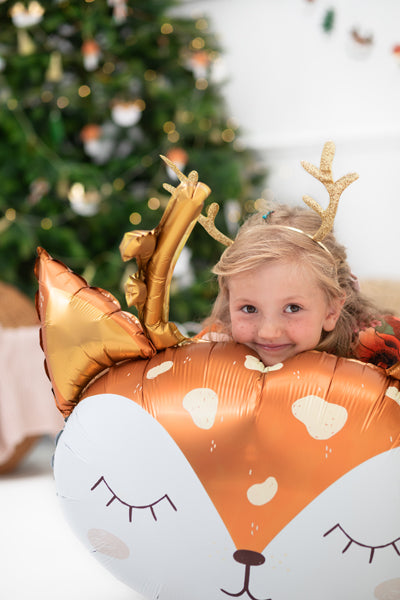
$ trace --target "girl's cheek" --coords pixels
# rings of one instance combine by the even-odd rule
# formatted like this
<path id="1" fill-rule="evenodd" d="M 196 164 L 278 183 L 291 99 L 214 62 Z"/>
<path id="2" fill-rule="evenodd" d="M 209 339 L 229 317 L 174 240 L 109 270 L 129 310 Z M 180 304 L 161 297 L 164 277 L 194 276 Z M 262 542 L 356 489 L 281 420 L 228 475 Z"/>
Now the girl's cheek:
<path id="1" fill-rule="evenodd" d="M 252 326 L 247 322 L 245 322 L 238 320 L 234 326 L 233 324 L 232 330 L 233 338 L 237 341 L 247 341 L 252 335 Z"/>

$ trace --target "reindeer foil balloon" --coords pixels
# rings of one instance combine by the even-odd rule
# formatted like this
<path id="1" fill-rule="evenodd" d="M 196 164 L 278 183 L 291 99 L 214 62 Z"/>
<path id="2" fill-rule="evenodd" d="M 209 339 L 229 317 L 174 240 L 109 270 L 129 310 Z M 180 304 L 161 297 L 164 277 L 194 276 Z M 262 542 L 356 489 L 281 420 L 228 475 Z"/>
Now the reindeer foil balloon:
<path id="1" fill-rule="evenodd" d="M 214 235 L 213 214 L 203 218 L 200 213 L 210 190 L 192 173 L 177 185 L 159 225 L 153 230 L 127 233 L 120 247 L 124 259 L 136 258 L 139 272 L 127 282 L 127 301 L 138 308 L 139 319 L 122 309 L 109 293 L 91 287 L 40 248 L 36 269 L 39 282 L 37 302 L 41 323 L 41 340 L 58 407 L 68 419 L 55 451 L 54 469 L 56 489 L 68 520 L 88 550 L 118 578 L 150 600 L 226 600 L 233 598 L 259 600 L 386 600 L 400 597 L 400 383 L 378 367 L 313 351 L 304 353 L 272 367 L 265 367 L 254 352 L 241 344 L 187 340 L 168 319 L 169 285 L 177 256 L 198 218 Z M 331 189 L 331 212 L 339 195 L 356 175 L 346 176 L 334 184 L 331 172 L 334 147 L 330 142 L 324 148 L 320 169 L 304 165 Z M 323 210 L 308 198 L 307 202 L 323 216 Z"/>

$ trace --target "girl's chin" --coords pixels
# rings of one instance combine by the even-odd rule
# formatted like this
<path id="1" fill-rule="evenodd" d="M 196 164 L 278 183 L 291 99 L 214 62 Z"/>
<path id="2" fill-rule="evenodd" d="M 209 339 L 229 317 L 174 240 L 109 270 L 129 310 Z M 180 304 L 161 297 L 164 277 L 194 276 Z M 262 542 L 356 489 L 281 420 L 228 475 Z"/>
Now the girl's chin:
<path id="1" fill-rule="evenodd" d="M 276 345 L 272 346 L 256 345 L 251 346 L 258 354 L 265 366 L 272 366 L 276 364 L 284 361 L 292 357 L 296 354 L 292 345 L 290 344 L 286 344 L 282 345 Z"/>

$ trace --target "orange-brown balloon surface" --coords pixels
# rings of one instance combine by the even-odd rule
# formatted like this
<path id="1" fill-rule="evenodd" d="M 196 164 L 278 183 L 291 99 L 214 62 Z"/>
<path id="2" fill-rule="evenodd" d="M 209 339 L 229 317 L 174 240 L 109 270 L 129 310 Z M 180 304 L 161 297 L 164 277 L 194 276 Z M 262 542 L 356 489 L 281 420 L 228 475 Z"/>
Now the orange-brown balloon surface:
<path id="1" fill-rule="evenodd" d="M 399 382 L 388 378 L 376 367 L 316 352 L 305 353 L 271 369 L 266 368 L 246 347 L 232 343 L 203 342 L 165 350 L 149 360 L 130 361 L 111 369 L 86 390 L 84 397 L 107 393 L 117 393 L 135 401 L 159 421 L 177 443 L 197 474 L 231 534 L 237 547 L 261 551 L 282 527 L 331 484 L 360 463 L 380 453 L 400 445 L 400 405 L 390 397 L 398 390 Z M 258 500 L 255 486 L 265 483 Z M 250 526 L 251 522 L 259 524 L 255 532 Z"/>

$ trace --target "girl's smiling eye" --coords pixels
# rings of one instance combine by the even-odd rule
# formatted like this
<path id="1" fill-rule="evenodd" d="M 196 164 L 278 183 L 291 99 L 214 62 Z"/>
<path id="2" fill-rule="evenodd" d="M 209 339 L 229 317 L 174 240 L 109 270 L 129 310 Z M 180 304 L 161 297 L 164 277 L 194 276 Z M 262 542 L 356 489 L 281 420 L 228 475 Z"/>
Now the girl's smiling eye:
<path id="1" fill-rule="evenodd" d="M 289 304 L 289 305 L 285 307 L 284 312 L 289 313 L 296 313 L 300 311 L 302 307 L 296 304 Z"/>
<path id="2" fill-rule="evenodd" d="M 245 313 L 248 314 L 253 314 L 257 312 L 257 310 L 255 306 L 251 305 L 243 305 L 240 310 Z"/>

